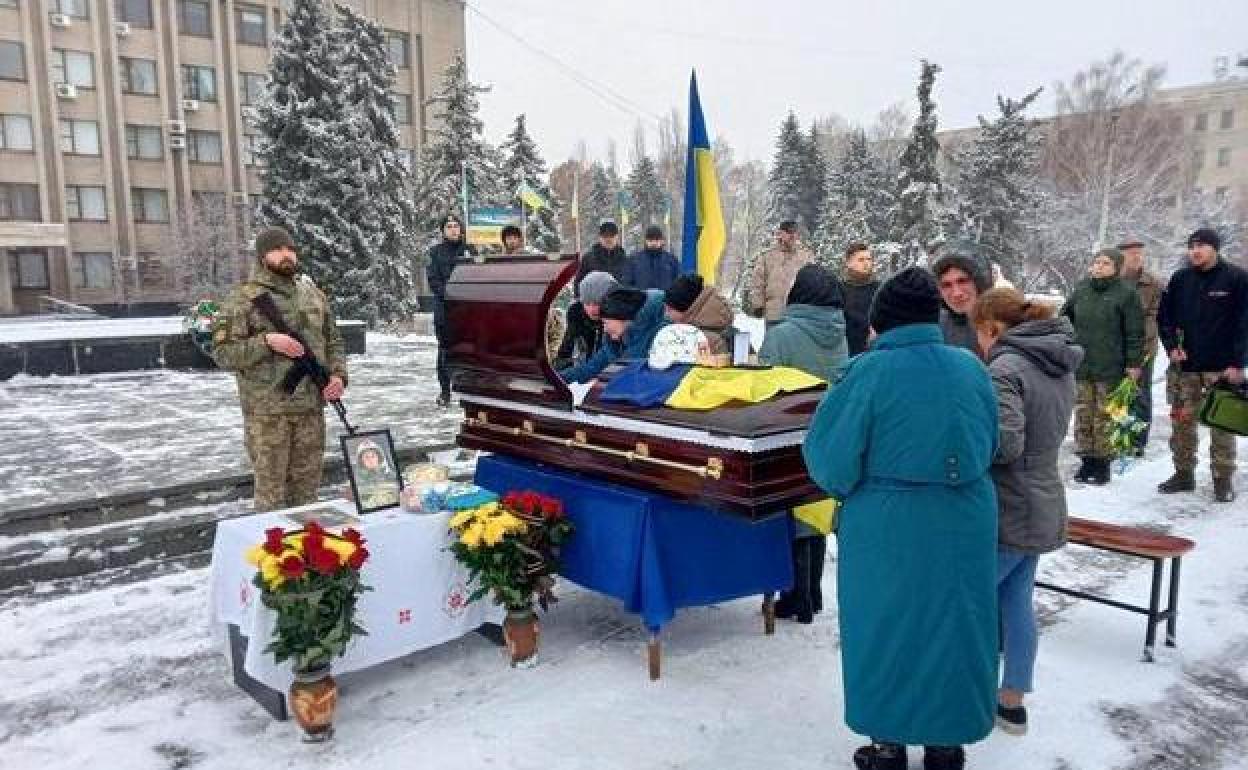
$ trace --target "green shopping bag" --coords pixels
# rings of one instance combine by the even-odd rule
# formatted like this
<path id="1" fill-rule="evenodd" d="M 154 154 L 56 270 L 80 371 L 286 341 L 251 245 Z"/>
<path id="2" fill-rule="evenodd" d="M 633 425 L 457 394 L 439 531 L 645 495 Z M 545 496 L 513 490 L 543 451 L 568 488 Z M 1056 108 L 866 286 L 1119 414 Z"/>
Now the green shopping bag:
<path id="1" fill-rule="evenodd" d="M 1208 426 L 1241 436 L 1248 436 L 1248 385 L 1235 386 L 1224 382 L 1219 382 L 1210 389 L 1201 407 L 1199 414 L 1199 421 Z"/>

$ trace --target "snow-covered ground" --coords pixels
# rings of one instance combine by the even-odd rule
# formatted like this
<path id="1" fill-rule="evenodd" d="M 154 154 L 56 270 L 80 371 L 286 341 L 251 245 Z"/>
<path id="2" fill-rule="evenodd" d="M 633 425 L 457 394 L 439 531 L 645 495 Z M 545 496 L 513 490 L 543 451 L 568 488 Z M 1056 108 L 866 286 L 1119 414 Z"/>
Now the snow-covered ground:
<path id="1" fill-rule="evenodd" d="M 228 682 L 225 661 L 208 625 L 207 573 L 200 569 L 58 599 L 13 598 L 0 608 L 0 768 L 304 768 L 539 768 L 543 770 L 665 768 L 851 768 L 850 753 L 862 741 L 843 724 L 835 604 L 809 627 L 781 622 L 774 637 L 762 636 L 757 598 L 680 611 L 665 632 L 663 680 L 647 681 L 639 623 L 611 600 L 564 585 L 564 600 L 543 618 L 542 664 L 530 671 L 510 671 L 500 650 L 475 635 L 373 670 L 342 677 L 335 742 L 321 747 L 300 744 L 294 724 L 276 722 Z M 1199 546 L 1184 561 L 1178 648 L 1159 647 L 1157 663 L 1140 663 L 1144 622 L 1136 615 L 1039 591 L 1043 622 L 1036 692 L 1028 701 L 1033 730 L 1021 740 L 998 733 L 970 749 L 970 767 L 1017 770 L 1245 769 L 1248 743 L 1248 497 L 1232 505 L 1211 505 L 1208 471 L 1198 473 L 1198 494 L 1158 497 L 1153 488 L 1170 472 L 1167 419 L 1161 414 L 1148 455 L 1107 488 L 1071 488 L 1071 511 L 1090 518 L 1154 527 L 1192 538 Z M 1135 603 L 1146 601 L 1149 569 L 1140 561 L 1072 546 L 1043 560 L 1045 576 Z M 835 568 L 825 575 L 825 596 L 835 597 Z"/>
<path id="2" fill-rule="evenodd" d="M 220 372 L 156 370 L 70 377 L 33 377 L 22 375 L 0 383 L 0 506 L 18 508 L 150 489 L 217 476 L 247 472 L 238 399 L 232 375 Z M 344 399 L 353 423 L 364 428 L 391 427 L 397 446 L 429 446 L 450 443 L 461 413 L 436 408 L 435 341 L 430 337 L 369 334 L 368 354 L 349 358 L 350 386 Z M 327 453 L 337 453 L 340 428 L 332 412 L 326 412 L 332 434 L 326 446 Z"/>

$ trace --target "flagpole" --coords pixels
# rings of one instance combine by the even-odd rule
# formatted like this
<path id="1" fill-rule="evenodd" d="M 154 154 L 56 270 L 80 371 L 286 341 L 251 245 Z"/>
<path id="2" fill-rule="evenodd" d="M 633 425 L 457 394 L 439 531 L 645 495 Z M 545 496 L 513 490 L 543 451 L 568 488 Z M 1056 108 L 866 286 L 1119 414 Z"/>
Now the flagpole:
<path id="1" fill-rule="evenodd" d="M 580 225 L 579 198 L 579 179 L 580 171 L 579 167 L 574 170 L 573 180 L 574 184 L 572 213 L 573 217 L 575 242 L 576 252 L 579 256 L 582 252 Z"/>

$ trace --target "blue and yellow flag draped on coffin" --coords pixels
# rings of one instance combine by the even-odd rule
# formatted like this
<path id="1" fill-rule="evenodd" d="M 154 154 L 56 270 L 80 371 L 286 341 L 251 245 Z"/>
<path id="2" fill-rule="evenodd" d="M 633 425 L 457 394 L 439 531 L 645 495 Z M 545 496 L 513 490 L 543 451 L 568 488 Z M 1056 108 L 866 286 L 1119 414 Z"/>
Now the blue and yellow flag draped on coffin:
<path id="1" fill-rule="evenodd" d="M 682 235 L 682 272 L 700 274 L 707 286 L 716 284 L 719 263 L 726 241 L 726 236 L 714 159 L 699 98 L 695 73 L 691 73 L 690 88 L 689 129 L 683 226 Z"/>

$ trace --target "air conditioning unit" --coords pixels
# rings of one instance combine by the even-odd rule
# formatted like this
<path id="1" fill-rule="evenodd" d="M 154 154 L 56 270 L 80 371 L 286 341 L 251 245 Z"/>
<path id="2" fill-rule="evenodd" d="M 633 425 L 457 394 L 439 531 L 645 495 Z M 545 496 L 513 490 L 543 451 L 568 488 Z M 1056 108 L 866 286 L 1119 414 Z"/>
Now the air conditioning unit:
<path id="1" fill-rule="evenodd" d="M 255 121 L 258 116 L 257 109 L 253 106 L 242 106 L 240 110 L 242 118 L 247 121 Z"/>
<path id="2" fill-rule="evenodd" d="M 76 85 L 65 83 L 58 83 L 56 86 L 56 94 L 58 98 L 70 100 L 76 99 L 78 95 L 78 91 Z"/>
<path id="3" fill-rule="evenodd" d="M 71 17 L 66 14 L 54 13 L 49 16 L 51 26 L 61 28 L 67 28 L 71 27 L 73 22 Z"/>
<path id="4" fill-rule="evenodd" d="M 248 197 L 245 192 L 234 192 L 232 195 L 234 206 L 245 206 L 249 204 Z"/>
<path id="5" fill-rule="evenodd" d="M 128 37 L 131 33 L 131 25 L 127 22 L 114 22 L 114 32 L 117 37 Z"/>
<path id="6" fill-rule="evenodd" d="M 177 135 L 169 136 L 168 145 L 171 150 L 185 150 L 187 145 L 185 136 Z"/>
<path id="7" fill-rule="evenodd" d="M 198 100 L 190 99 L 183 99 L 181 102 L 181 108 L 185 111 L 198 111 L 200 107 L 200 103 Z"/>
<path id="8" fill-rule="evenodd" d="M 169 133 L 173 135 L 181 135 L 185 134 L 187 129 L 186 122 L 182 120 L 172 119 L 167 121 L 168 129 Z"/>

